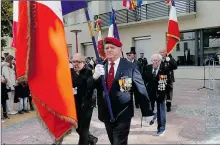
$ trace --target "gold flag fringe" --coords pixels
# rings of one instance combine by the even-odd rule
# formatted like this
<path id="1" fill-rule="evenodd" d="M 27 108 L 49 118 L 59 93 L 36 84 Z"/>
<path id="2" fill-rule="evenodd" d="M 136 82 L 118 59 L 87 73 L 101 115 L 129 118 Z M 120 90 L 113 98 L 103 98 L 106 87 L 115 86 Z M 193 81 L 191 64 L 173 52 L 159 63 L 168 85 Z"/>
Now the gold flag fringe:
<path id="1" fill-rule="evenodd" d="M 73 123 L 73 127 L 76 129 L 78 128 L 78 124 L 77 121 L 76 121 L 73 119 L 69 117 L 64 116 L 59 114 L 53 110 L 48 106 L 44 103 L 39 100 L 35 95 L 31 94 L 32 95 L 32 99 L 33 98 L 44 107 L 54 115 L 59 118 L 68 122 L 69 122 Z M 62 136 L 55 140 L 59 142 L 61 140 L 66 136 L 71 133 L 71 132 L 73 128 L 71 128 L 65 132 Z M 41 116 L 38 114 L 38 116 L 43 124 L 43 126 L 45 126 L 49 132 L 51 134 L 52 134 L 46 126 L 46 125 L 42 120 Z M 37 107 L 35 107 L 38 113 L 40 112 L 38 110 Z"/>

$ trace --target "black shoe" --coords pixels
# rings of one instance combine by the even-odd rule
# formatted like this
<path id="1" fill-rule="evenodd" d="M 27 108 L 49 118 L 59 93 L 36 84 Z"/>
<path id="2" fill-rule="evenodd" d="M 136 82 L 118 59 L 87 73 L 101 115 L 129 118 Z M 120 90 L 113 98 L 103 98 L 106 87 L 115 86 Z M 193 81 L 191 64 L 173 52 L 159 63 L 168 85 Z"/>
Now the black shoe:
<path id="1" fill-rule="evenodd" d="M 25 113 L 29 113 L 29 110 L 24 110 Z"/>
<path id="2" fill-rule="evenodd" d="M 171 112 L 171 108 L 167 108 L 167 112 Z"/>
<path id="3" fill-rule="evenodd" d="M 8 113 L 3 113 L 4 120 L 5 119 L 10 119 L 7 114 Z"/>
<path id="4" fill-rule="evenodd" d="M 29 109 L 32 111 L 35 111 L 35 109 L 33 108 Z"/>
<path id="5" fill-rule="evenodd" d="M 18 111 L 18 114 L 24 114 L 24 112 L 22 111 Z"/>
<path id="6" fill-rule="evenodd" d="M 91 145 L 96 145 L 97 141 L 98 143 L 98 138 L 92 135 L 89 135 L 89 137 L 88 144 Z"/>
<path id="7" fill-rule="evenodd" d="M 155 123 L 152 119 L 149 124 L 150 126 L 154 124 Z"/>

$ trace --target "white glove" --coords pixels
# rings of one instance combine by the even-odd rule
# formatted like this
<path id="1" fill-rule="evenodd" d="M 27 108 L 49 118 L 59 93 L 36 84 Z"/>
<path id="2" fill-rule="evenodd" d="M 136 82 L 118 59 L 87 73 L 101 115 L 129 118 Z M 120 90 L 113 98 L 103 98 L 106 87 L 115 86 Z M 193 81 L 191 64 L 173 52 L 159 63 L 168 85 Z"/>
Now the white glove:
<path id="1" fill-rule="evenodd" d="M 166 61 L 170 61 L 170 57 L 166 57 Z"/>
<path id="2" fill-rule="evenodd" d="M 101 75 L 105 75 L 104 65 L 98 64 L 97 64 L 95 68 L 95 73 L 94 71 L 93 77 L 94 79 L 98 79 Z"/>

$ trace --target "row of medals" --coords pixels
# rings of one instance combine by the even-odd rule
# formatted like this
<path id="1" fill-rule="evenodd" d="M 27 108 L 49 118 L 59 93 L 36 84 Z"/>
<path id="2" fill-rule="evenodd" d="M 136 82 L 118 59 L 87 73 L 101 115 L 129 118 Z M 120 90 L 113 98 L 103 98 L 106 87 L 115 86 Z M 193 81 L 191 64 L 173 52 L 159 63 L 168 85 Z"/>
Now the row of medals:
<path id="1" fill-rule="evenodd" d="M 159 76 L 159 80 L 158 84 L 159 82 L 158 89 L 158 90 L 163 91 L 165 90 L 167 83 L 167 75 L 161 75 Z"/>

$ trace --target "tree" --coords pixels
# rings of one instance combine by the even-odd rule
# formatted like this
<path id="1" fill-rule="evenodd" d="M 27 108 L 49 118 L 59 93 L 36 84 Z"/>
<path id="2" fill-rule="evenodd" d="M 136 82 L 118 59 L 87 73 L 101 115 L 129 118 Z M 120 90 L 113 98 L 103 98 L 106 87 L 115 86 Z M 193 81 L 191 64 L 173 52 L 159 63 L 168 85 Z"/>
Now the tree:
<path id="1" fill-rule="evenodd" d="M 6 37 L 4 36 L 8 37 L 6 36 L 12 37 L 12 31 L 13 15 L 13 2 L 9 0 L 2 0 L 1 3 L 1 37 Z M 6 41 L 3 39 L 1 39 L 1 51 L 5 46 L 6 48 Z"/>
<path id="2" fill-rule="evenodd" d="M 12 31 L 13 15 L 13 5 L 12 1 L 8 0 L 2 0 L 1 3 L 2 3 L 1 6 L 1 26 L 2 24 L 1 33 L 1 37 L 7 36 L 12 37 Z"/>

